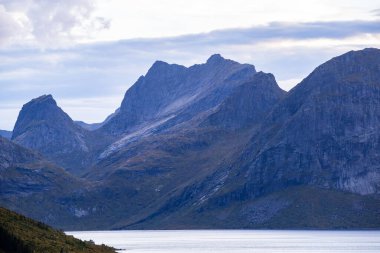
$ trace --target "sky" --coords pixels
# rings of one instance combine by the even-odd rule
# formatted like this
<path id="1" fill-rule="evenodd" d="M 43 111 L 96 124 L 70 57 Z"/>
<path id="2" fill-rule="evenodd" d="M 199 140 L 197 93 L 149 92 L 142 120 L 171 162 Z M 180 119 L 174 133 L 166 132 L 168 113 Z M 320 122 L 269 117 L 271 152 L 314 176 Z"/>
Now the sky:
<path id="1" fill-rule="evenodd" d="M 154 61 L 159 60 L 188 66 L 205 62 L 210 55 L 220 53 L 223 57 L 255 65 L 256 69 L 274 74 L 281 88 L 289 90 L 309 74 L 314 68 L 333 57 L 351 50 L 358 50 L 368 47 L 380 47 L 380 0 L 301 0 L 276 1 L 270 0 L 185 0 L 53 0 L 0 0 L 0 129 L 12 130 L 22 105 L 34 98 L 44 94 L 52 94 L 60 107 L 74 119 L 91 123 L 100 122 L 118 108 L 126 91 L 140 76 L 145 74 Z"/>

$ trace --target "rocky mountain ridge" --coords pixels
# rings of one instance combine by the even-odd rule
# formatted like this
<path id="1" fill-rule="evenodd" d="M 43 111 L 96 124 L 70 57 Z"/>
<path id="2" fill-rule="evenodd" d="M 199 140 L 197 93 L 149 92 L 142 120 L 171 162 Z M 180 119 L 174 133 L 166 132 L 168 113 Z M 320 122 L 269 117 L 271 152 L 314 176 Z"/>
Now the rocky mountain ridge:
<path id="1" fill-rule="evenodd" d="M 206 63 L 188 67 L 157 61 L 126 93 L 119 111 L 91 132 L 79 126 L 59 108 L 51 96 L 43 96 L 25 105 L 19 116 L 12 136 L 15 142 L 37 150 L 50 160 L 82 176 L 72 178 L 79 187 L 55 197 L 53 193 L 44 203 L 60 210 L 61 217 L 50 217 L 49 223 L 59 227 L 74 229 L 89 229 L 200 228 L 375 228 L 380 226 L 378 217 L 380 178 L 379 162 L 380 138 L 378 128 L 380 117 L 380 49 L 367 49 L 359 51 L 352 51 L 332 59 L 320 66 L 288 93 L 280 89 L 273 75 L 257 71 L 251 64 L 241 64 L 213 54 Z M 26 212 L 25 206 L 42 195 L 27 199 L 20 194 L 17 201 L 19 210 Z M 35 218 L 47 217 L 47 211 L 36 208 L 32 211 Z M 14 208 L 16 202 L 9 197 L 0 202 Z M 323 198 L 327 201 L 328 207 L 323 204 Z M 309 205 L 317 207 L 310 210 Z"/>

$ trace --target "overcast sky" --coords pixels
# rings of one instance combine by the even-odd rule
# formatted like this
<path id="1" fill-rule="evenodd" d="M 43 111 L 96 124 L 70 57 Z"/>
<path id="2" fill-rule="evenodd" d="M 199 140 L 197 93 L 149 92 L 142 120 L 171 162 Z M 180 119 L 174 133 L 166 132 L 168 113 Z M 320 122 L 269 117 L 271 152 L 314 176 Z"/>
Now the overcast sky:
<path id="1" fill-rule="evenodd" d="M 219 53 L 226 58 L 255 65 L 256 69 L 273 73 L 282 88 L 288 90 L 295 85 L 318 65 L 331 58 L 347 51 L 380 46 L 380 0 L 316 0 L 259 1 L 251 0 L 159 0 L 97 0 L 0 0 L 0 129 L 12 129 L 22 105 L 35 97 L 45 94 L 52 94 L 63 109 L 74 119 L 92 123 L 101 121 L 119 106 L 126 90 L 135 82 L 140 75 L 144 75 L 156 59 L 188 66 L 206 61 L 211 54 Z"/>

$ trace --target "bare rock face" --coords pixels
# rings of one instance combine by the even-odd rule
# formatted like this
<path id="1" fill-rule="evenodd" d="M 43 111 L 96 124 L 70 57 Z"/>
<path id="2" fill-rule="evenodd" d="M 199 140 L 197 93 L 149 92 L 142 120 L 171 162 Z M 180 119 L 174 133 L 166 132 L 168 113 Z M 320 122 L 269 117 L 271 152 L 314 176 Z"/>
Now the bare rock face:
<path id="1" fill-rule="evenodd" d="M 94 142 L 102 143 L 103 138 L 97 138 L 93 134 L 77 125 L 73 121 L 57 104 L 51 95 L 45 95 L 32 100 L 24 105 L 19 115 L 13 131 L 12 140 L 17 143 L 23 146 L 37 151 L 66 169 L 75 173 L 79 173 L 81 169 L 89 164 L 94 151 Z"/>
<path id="2" fill-rule="evenodd" d="M 234 87 L 242 82 L 250 80 L 256 72 L 254 66 L 246 64 L 240 64 L 231 60 L 225 59 L 219 55 L 212 55 L 205 64 L 195 65 L 188 68 L 174 64 L 170 64 L 160 61 L 155 62 L 149 70 L 146 76 L 141 76 L 137 81 L 126 93 L 120 108 L 120 112 L 107 122 L 100 130 L 109 134 L 118 135 L 132 131 L 134 127 L 144 125 L 151 122 L 170 117 L 177 123 L 182 122 L 190 118 L 219 104 L 227 96 L 231 93 Z"/>
<path id="3" fill-rule="evenodd" d="M 246 127 L 250 127 L 261 122 L 270 109 L 281 99 L 285 96 L 286 92 L 279 87 L 273 75 L 261 72 L 257 72 L 251 80 L 236 88 L 234 92 L 220 105 L 214 113 L 207 118 L 203 125 L 210 125 L 230 129 L 237 129 Z"/>
<path id="4" fill-rule="evenodd" d="M 59 108 L 51 95 L 44 95 L 31 101 L 23 106 L 16 123 L 13 133 L 12 140 L 22 145 L 39 151 L 46 154 L 57 153 L 66 154 L 73 151 L 85 152 L 88 151 L 84 138 L 82 129 L 76 126 L 69 116 Z"/>
<path id="5" fill-rule="evenodd" d="M 363 194 L 379 193 L 380 189 L 380 127 L 380 49 L 367 49 L 360 51 L 352 51 L 331 60 L 320 66 L 291 91 L 272 111 L 263 122 L 261 127 L 251 140 L 251 144 L 235 165 L 243 169 L 246 180 L 246 190 L 249 194 L 256 195 L 284 188 L 293 185 L 311 185 Z"/>

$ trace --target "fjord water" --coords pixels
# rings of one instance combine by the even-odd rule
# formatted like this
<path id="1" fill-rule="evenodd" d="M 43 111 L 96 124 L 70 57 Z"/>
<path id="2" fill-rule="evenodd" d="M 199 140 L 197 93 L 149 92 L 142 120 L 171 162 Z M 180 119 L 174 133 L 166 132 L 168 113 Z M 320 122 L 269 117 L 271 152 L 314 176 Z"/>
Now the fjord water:
<path id="1" fill-rule="evenodd" d="M 248 253 L 287 253 L 294 252 L 305 253 L 310 252 L 314 253 L 341 252 L 349 253 L 354 252 L 380 252 L 380 231 L 310 231 L 288 230 L 180 230 L 143 230 L 135 231 L 95 231 L 65 232 L 68 234 L 83 240 L 92 240 L 97 244 L 105 244 L 113 247 L 119 249 L 118 252 L 147 253 L 151 252 L 160 253 L 207 253 L 211 252 Z"/>

